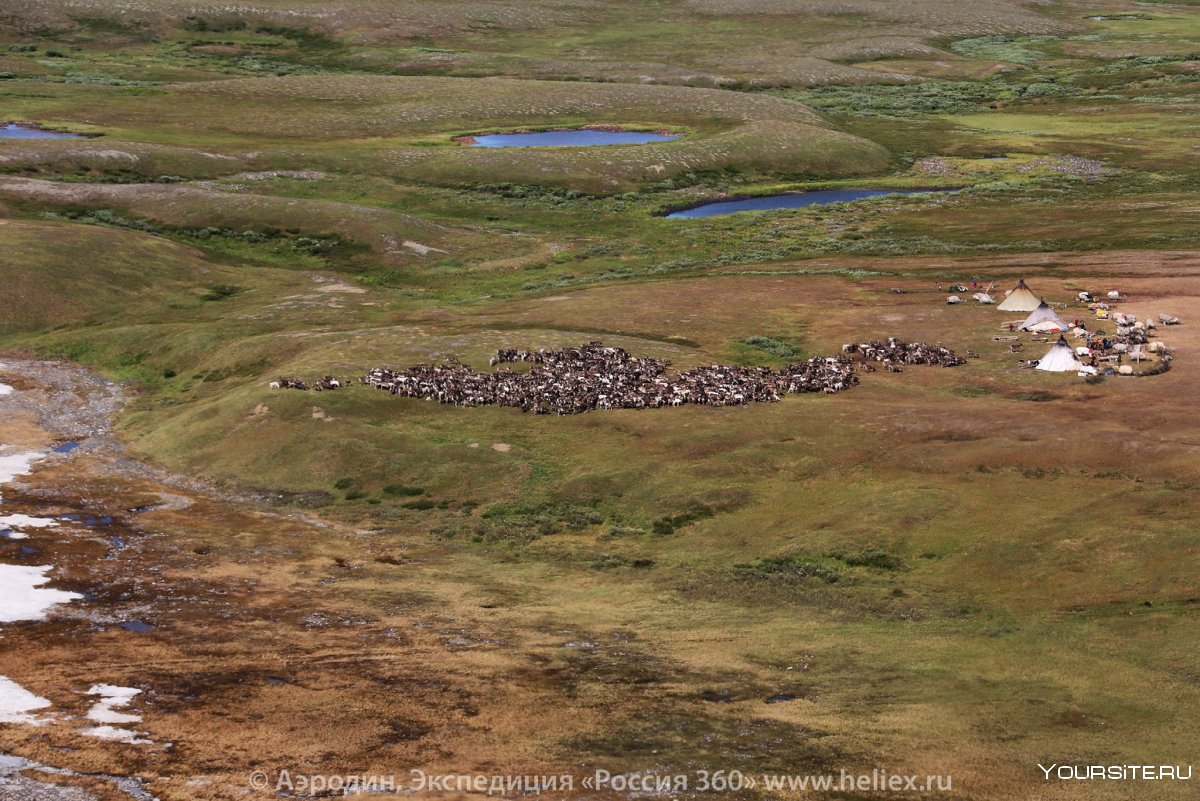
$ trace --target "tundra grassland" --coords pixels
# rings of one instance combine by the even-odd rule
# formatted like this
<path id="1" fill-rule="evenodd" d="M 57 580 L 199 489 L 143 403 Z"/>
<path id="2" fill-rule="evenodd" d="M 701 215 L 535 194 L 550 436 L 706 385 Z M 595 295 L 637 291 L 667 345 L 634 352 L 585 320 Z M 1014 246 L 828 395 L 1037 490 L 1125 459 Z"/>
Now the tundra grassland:
<path id="1" fill-rule="evenodd" d="M 73 585 L 163 624 L 137 642 L 70 622 L 32 625 L 0 646 L 0 673 L 49 698 L 77 659 L 80 636 L 109 681 L 146 684 L 142 728 L 169 750 L 79 738 L 60 727 L 0 727 L 0 750 L 88 774 L 137 775 L 163 801 L 242 799 L 249 771 L 539 773 L 587 770 L 947 774 L 965 799 L 1080 799 L 1078 785 L 1045 781 L 1036 764 L 1175 764 L 1195 737 L 1200 444 L 1189 402 L 1200 390 L 1200 242 L 1195 5 L 1158 3 L 752 2 L 258 2 L 251 8 L 207 3 L 18 0 L 0 19 L 0 118 L 90 135 L 79 139 L 0 140 L 0 361 L 29 357 L 85 366 L 127 386 L 115 436 L 128 456 L 211 488 L 187 490 L 192 506 L 151 513 L 129 554 L 104 561 L 95 541 L 54 540 Z M 456 408 L 355 387 L 321 394 L 268 388 L 280 376 L 356 378 L 370 368 L 455 360 L 483 369 L 498 347 L 553 348 L 596 339 L 685 368 L 716 363 L 779 365 L 891 334 L 975 353 L 965 366 L 870 373 L 845 394 L 788 396 L 781 403 L 538 416 L 507 408 Z M 1075 293 L 1120 289 L 1139 318 L 1178 314 L 1186 324 L 1160 331 L 1177 356 L 1166 374 L 1093 383 L 1020 367 L 1050 346 L 1025 335 L 1014 353 L 995 307 L 946 305 L 943 286 L 964 281 L 1000 293 L 1022 277 L 1071 319 L 1090 315 Z M 864 186 L 947 191 L 699 220 L 666 219 L 662 213 L 715 198 Z M 675 131 L 675 142 L 607 148 L 481 149 L 455 140 L 476 133 L 583 126 Z M 104 508 L 129 509 L 163 489 L 146 472 L 105 485 L 109 462 L 84 454 L 79 470 L 48 468 L 42 502 L 83 494 Z M 43 448 L 33 416 L 0 420 L 1 441 Z M 1089 800 L 1146 798 L 1144 785 L 1089 782 Z M 1188 782 L 1159 782 L 1155 798 L 1190 798 Z"/>

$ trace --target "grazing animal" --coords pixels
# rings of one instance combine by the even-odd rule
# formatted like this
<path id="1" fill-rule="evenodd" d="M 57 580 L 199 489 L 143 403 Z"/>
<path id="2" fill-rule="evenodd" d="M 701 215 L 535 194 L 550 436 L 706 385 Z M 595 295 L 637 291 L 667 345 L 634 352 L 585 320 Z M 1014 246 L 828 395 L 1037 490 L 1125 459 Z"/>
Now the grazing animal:
<path id="1" fill-rule="evenodd" d="M 940 345 L 930 345 L 926 343 L 905 343 L 894 336 L 885 341 L 874 341 L 856 344 L 855 351 L 866 361 L 937 365 L 949 367 L 965 364 L 965 360 L 950 349 Z"/>

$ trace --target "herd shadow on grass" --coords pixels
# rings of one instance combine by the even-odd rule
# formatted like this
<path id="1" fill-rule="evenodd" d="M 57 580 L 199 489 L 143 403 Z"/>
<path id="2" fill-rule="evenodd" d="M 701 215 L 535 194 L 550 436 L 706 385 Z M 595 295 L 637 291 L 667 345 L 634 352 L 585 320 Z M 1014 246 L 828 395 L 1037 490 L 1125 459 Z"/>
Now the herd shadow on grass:
<path id="1" fill-rule="evenodd" d="M 815 690 L 795 673 L 771 682 L 751 672 L 698 670 L 664 657 L 629 631 L 614 631 L 603 637 L 579 634 L 557 654 L 538 654 L 517 680 L 550 691 L 553 695 L 601 705 L 607 725 L 562 739 L 558 748 L 574 762 L 595 763 L 609 771 L 665 771 L 662 755 L 671 755 L 670 772 L 730 770 L 762 772 L 826 771 L 855 759 L 827 731 L 767 717 L 772 706 L 815 697 Z M 610 691 L 620 691 L 620 702 L 609 704 Z"/>
<path id="2" fill-rule="evenodd" d="M 603 540 L 673 535 L 696 523 L 743 508 L 753 500 L 753 493 L 745 487 L 717 488 L 695 496 L 676 500 L 670 504 L 670 509 L 649 520 L 629 518 L 622 510 L 619 497 L 583 504 L 564 500 L 518 501 L 495 504 L 484 510 L 480 516 L 465 520 L 451 521 L 435 530 L 443 538 L 466 538 L 476 544 L 518 546 L 527 545 L 541 538 L 561 534 L 595 533 Z M 596 559 L 596 567 L 622 566 L 624 562 L 601 558 Z M 433 505 L 415 507 L 408 508 L 430 509 Z M 469 514 L 472 507 L 462 510 Z M 649 565 L 633 564 L 636 568 Z"/>
<path id="3" fill-rule="evenodd" d="M 902 558 L 875 545 L 867 545 L 853 551 L 837 551 L 824 555 L 797 555 L 759 559 L 754 562 L 735 565 L 733 569 L 737 575 L 747 580 L 796 581 L 815 579 L 828 584 L 836 583 L 847 577 L 847 570 L 851 568 L 895 572 L 907 569 L 908 565 Z"/>
<path id="4" fill-rule="evenodd" d="M 749 562 L 712 566 L 692 571 L 678 578 L 673 586 L 682 598 L 693 601 L 730 604 L 748 608 L 802 607 L 825 612 L 841 619 L 864 620 L 913 621 L 932 618 L 961 617 L 974 611 L 970 607 L 949 599 L 930 596 L 922 590 L 920 582 L 903 577 L 920 567 L 899 554 L 873 544 L 835 549 L 822 553 L 800 553 L 784 556 L 762 558 Z M 921 554 L 921 560 L 936 559 L 935 553 Z"/>

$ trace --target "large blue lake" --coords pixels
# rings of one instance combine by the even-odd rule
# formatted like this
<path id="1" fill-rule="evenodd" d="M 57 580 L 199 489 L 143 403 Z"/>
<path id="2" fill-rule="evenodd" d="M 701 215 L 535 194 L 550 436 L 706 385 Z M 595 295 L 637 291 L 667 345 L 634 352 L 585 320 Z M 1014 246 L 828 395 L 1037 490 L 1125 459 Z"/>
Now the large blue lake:
<path id="1" fill-rule="evenodd" d="M 77 134 L 55 131 L 51 131 L 10 123 L 0 125 L 0 138 L 36 139 L 47 138 L 79 138 Z"/>
<path id="2" fill-rule="evenodd" d="M 577 129 L 571 130 L 479 135 L 474 137 L 474 146 L 491 148 L 512 147 L 589 146 L 628 144 L 639 144 L 677 140 L 678 135 L 659 134 L 650 132 Z"/>
<path id="3" fill-rule="evenodd" d="M 940 190 L 852 189 L 843 189 L 780 194 L 708 203 L 666 214 L 667 218 L 700 218 L 744 212 L 797 208 L 809 206 L 854 201 L 866 198 L 890 194 L 902 195 L 923 193 Z"/>

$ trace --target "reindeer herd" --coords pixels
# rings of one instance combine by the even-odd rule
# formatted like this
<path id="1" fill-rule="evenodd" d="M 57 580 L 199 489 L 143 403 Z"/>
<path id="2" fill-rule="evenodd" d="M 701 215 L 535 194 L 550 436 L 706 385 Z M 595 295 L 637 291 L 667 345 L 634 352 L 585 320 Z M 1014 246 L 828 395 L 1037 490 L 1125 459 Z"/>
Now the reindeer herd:
<path id="1" fill-rule="evenodd" d="M 529 370 L 514 370 L 503 366 L 488 372 L 479 372 L 453 359 L 441 365 L 419 365 L 399 371 L 376 366 L 360 379 L 360 383 L 403 397 L 419 398 L 462 407 L 494 405 L 519 408 L 529 413 L 568 415 L 603 409 L 643 409 L 685 405 L 730 406 L 779 401 L 784 394 L 814 392 L 835 394 L 859 384 L 855 368 L 859 358 L 873 371 L 869 362 L 882 362 L 888 370 L 898 372 L 900 364 L 935 364 L 952 367 L 965 361 L 943 346 L 903 342 L 895 339 L 845 346 L 842 355 L 810 358 L 779 369 L 711 364 L 672 374 L 668 360 L 634 356 L 625 350 L 595 342 L 554 351 L 502 349 L 490 360 L 490 366 L 530 363 Z M 282 378 L 271 387 L 308 389 L 303 380 Z M 336 389 L 347 384 L 326 375 L 313 389 Z"/>
<path id="2" fill-rule="evenodd" d="M 777 371 L 764 367 L 708 365 L 671 375 L 669 361 L 635 356 L 622 349 L 595 342 L 557 351 L 500 350 L 491 361 L 491 365 L 531 362 L 530 370 L 519 372 L 503 367 L 492 372 L 478 372 L 456 362 L 435 366 L 423 365 L 399 372 L 376 367 L 364 378 L 365 383 L 396 395 L 429 399 L 458 406 L 494 405 L 515 407 L 536 414 L 576 414 L 599 409 L 641 409 L 690 404 L 725 406 L 777 401 L 784 392 L 839 392 L 858 383 L 849 358 L 810 359 Z"/>
<path id="3" fill-rule="evenodd" d="M 949 367 L 965 364 L 966 360 L 950 349 L 940 345 L 930 345 L 926 343 L 905 343 L 894 336 L 884 341 L 871 341 L 863 343 L 851 343 L 843 345 L 842 350 L 843 355 L 858 354 L 864 361 L 868 372 L 875 371 L 869 362 L 880 362 L 887 372 L 902 372 L 902 365 L 934 365 Z M 975 355 L 969 351 L 967 355 Z"/>

